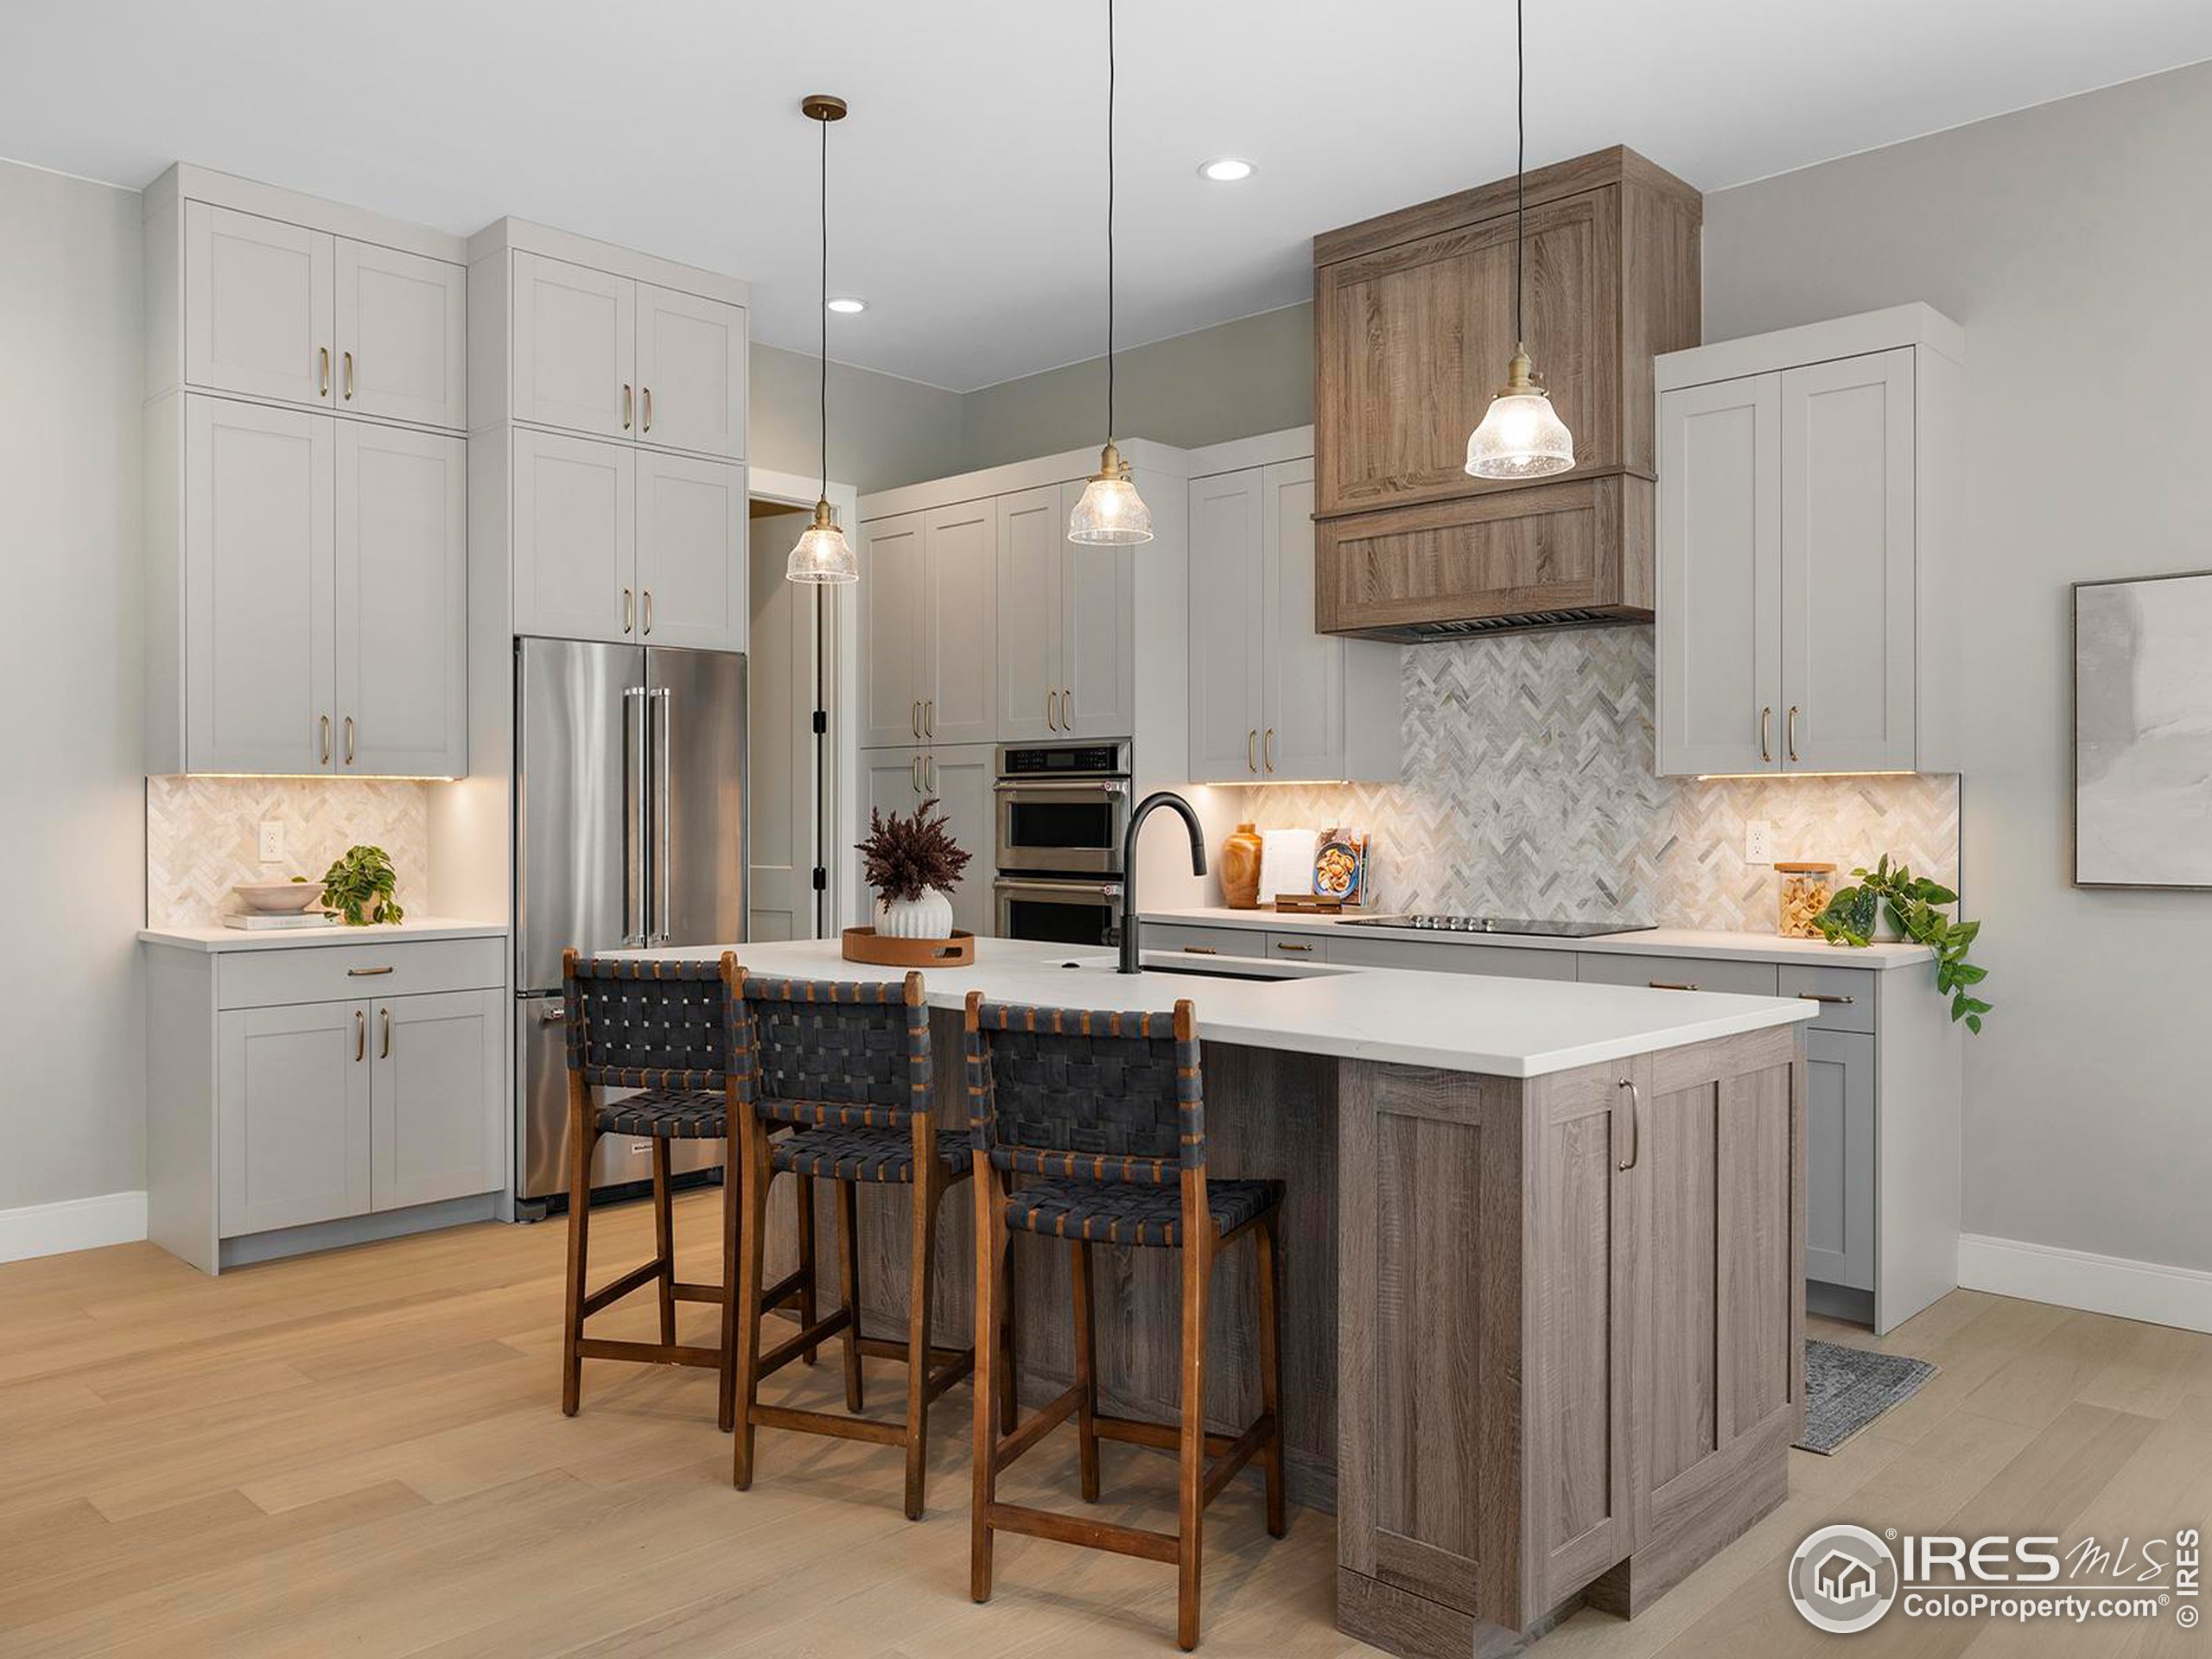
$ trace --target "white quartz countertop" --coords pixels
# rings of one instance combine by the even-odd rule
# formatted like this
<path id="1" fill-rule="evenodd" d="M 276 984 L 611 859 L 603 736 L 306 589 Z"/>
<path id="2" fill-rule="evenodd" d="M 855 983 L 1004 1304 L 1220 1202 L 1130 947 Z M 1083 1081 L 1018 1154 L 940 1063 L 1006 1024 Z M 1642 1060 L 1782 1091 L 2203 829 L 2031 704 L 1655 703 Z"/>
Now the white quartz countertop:
<path id="1" fill-rule="evenodd" d="M 399 924 L 352 926 L 334 923 L 326 927 L 252 931 L 219 926 L 142 930 L 137 936 L 143 942 L 162 946 L 207 952 L 302 949 L 345 944 L 372 944 L 396 939 L 417 940 L 505 937 L 505 925 L 435 918 L 410 918 Z"/>
<path id="2" fill-rule="evenodd" d="M 1123 1011 L 1164 1012 L 1185 997 L 1194 1003 L 1202 1039 L 1516 1077 L 1535 1077 L 1644 1052 L 1817 1018 L 1817 1006 L 1800 1000 L 1370 968 L 1303 967 L 1290 973 L 1268 963 L 1233 963 L 1236 971 L 1283 976 L 1278 979 L 1226 978 L 1154 971 L 1120 976 L 1110 952 L 1027 942 L 982 939 L 973 965 L 923 969 L 926 1000 L 934 1007 L 959 1009 L 972 988 L 995 1001 Z M 618 953 L 693 960 L 732 949 L 750 974 L 820 980 L 892 979 L 900 971 L 843 961 L 838 941 L 825 940 Z"/>
<path id="3" fill-rule="evenodd" d="M 1764 933 L 1662 927 L 1593 938 L 1563 938 L 1512 934 L 1459 933 L 1361 925 L 1351 931 L 1363 938 L 1568 951 L 1688 957 L 1883 970 L 1927 963 L 1934 954 L 1928 947 L 1906 943 L 1875 944 L 1863 949 L 1832 945 L 1822 940 L 1791 940 Z M 1350 918 L 1321 914 L 1279 913 L 1271 910 L 1239 910 L 1215 906 L 1144 911 L 1143 921 L 1281 931 L 1334 929 Z"/>

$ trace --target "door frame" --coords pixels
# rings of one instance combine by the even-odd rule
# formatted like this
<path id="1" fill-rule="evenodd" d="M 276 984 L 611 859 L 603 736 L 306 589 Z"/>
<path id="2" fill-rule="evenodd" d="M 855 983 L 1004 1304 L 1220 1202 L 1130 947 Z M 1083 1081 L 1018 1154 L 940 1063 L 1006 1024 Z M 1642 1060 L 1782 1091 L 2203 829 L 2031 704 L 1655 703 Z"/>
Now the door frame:
<path id="1" fill-rule="evenodd" d="M 823 912 L 830 935 L 861 919 L 851 897 L 861 892 L 858 855 L 859 751 L 854 723 L 858 705 L 858 632 L 857 583 L 832 585 L 826 592 L 824 642 L 829 654 L 823 681 L 828 720 L 823 806 L 817 836 L 835 835 L 839 850 L 834 858 L 823 858 L 826 849 L 817 842 L 816 855 L 828 871 L 829 887 Z M 825 493 L 849 538 L 857 545 L 857 487 L 852 484 L 831 480 L 824 488 L 818 476 L 794 474 L 748 465 L 747 484 L 747 499 L 807 511 Z M 748 541 L 748 559 L 757 553 Z"/>

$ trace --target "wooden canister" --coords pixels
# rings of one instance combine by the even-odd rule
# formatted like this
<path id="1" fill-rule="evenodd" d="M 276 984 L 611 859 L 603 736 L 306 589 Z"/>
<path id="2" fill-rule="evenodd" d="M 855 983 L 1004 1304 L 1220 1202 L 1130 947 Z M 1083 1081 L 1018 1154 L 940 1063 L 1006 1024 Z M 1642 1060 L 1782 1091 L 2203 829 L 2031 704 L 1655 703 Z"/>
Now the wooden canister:
<path id="1" fill-rule="evenodd" d="M 1243 823 L 1224 840 L 1220 856 L 1220 870 L 1224 904 L 1230 908 L 1245 910 L 1258 909 L 1262 841 L 1254 823 Z"/>

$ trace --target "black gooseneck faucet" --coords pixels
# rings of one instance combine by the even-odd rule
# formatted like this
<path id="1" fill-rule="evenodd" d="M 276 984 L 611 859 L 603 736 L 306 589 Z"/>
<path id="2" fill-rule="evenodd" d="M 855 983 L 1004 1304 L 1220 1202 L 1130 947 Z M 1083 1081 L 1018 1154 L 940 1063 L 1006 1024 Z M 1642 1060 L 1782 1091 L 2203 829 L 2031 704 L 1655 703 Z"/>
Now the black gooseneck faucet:
<path id="1" fill-rule="evenodd" d="M 1182 817 L 1189 834 L 1194 875 L 1207 874 L 1207 862 L 1201 825 L 1190 803 L 1172 791 L 1160 791 L 1146 797 L 1133 810 L 1125 832 L 1122 850 L 1123 887 L 1121 929 L 1119 973 L 1131 975 L 1141 972 L 1136 845 L 1145 820 L 1156 808 L 1167 807 Z"/>

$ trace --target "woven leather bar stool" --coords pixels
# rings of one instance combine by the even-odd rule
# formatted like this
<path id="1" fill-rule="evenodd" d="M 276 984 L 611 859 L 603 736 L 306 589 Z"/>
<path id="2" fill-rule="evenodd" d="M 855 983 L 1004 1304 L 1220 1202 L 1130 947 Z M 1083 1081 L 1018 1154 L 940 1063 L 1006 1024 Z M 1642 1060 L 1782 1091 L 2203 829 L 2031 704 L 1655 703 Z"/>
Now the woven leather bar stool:
<path id="1" fill-rule="evenodd" d="M 569 1093 L 569 1205 L 562 1409 L 573 1416 L 579 1408 L 582 1360 L 598 1358 L 708 1367 L 720 1373 L 718 1416 L 725 1432 L 734 1425 L 733 1322 L 739 1162 L 728 1092 L 735 963 L 727 953 L 719 963 L 583 958 L 571 948 L 563 957 Z M 599 1139 L 608 1133 L 652 1138 L 656 1254 L 595 1291 L 586 1291 L 593 1155 Z M 677 1139 L 721 1139 L 725 1146 L 721 1272 L 717 1283 L 685 1282 L 676 1279 L 669 1147 Z M 593 1338 L 583 1334 L 587 1319 L 649 1283 L 658 1287 L 660 1341 L 650 1343 Z M 797 1305 L 803 1323 L 811 1321 L 815 1294 L 810 1191 L 802 1183 L 800 1210 L 805 1249 L 798 1269 L 762 1294 L 766 1306 Z M 720 1342 L 713 1347 L 677 1344 L 675 1306 L 680 1300 L 715 1304 L 722 1309 Z M 613 1102 L 594 1103 L 594 1090 L 603 1089 L 639 1090 Z"/>
<path id="2" fill-rule="evenodd" d="M 973 1352 L 931 1345 L 928 1320 L 935 1278 L 935 1216 L 944 1192 L 972 1172 L 967 1133 L 940 1131 L 936 1122 L 931 1035 L 920 974 L 887 982 L 805 982 L 750 977 L 739 969 L 734 986 L 737 1036 L 732 1069 L 745 1194 L 740 1229 L 735 1374 L 738 1395 L 733 1484 L 742 1491 L 753 1481 L 756 1427 L 767 1427 L 904 1447 L 906 1516 L 923 1515 L 929 1403 L 973 1370 Z M 775 1174 L 783 1173 L 836 1182 L 841 1303 L 824 1319 L 806 1318 L 799 1332 L 763 1354 L 759 1328 L 767 1196 Z M 908 1328 L 902 1341 L 865 1337 L 860 1327 L 857 1190 L 859 1183 L 905 1185 L 912 1194 Z M 842 1334 L 848 1414 L 760 1403 L 758 1385 L 808 1346 Z M 862 1356 L 900 1359 L 907 1364 L 906 1411 L 903 1423 L 863 1418 Z"/>
<path id="3" fill-rule="evenodd" d="M 1264 1459 L 1268 1532 L 1280 1537 L 1286 1531 L 1279 1392 L 1280 1306 L 1276 1230 L 1282 1186 L 1274 1180 L 1208 1180 L 1200 1056 L 1192 1003 L 1179 1001 L 1170 1016 L 988 1004 L 978 991 L 968 996 L 965 1025 L 978 1216 L 976 1316 L 979 1351 L 971 1536 L 971 1596 L 981 1603 L 991 1596 L 993 1534 L 1010 1530 L 1178 1565 L 1178 1643 L 1187 1650 L 1198 1642 L 1203 1511 L 1256 1452 Z M 1179 1421 L 1169 1426 L 1107 1416 L 1098 1413 L 1090 1255 L 1094 1243 L 1174 1249 L 1182 1251 Z M 1070 1240 L 1074 1345 L 1074 1383 L 1010 1434 L 994 1435 L 985 1403 L 1002 1361 L 984 1343 L 995 1320 L 1009 1229 Z M 1100 1439 L 1173 1451 L 1179 1458 L 1177 1531 L 1156 1532 L 996 1500 L 998 1474 L 1070 1416 L 1077 1421 L 1082 1497 L 1098 1498 Z M 1249 1231 L 1255 1238 L 1259 1293 L 1262 1413 L 1236 1437 L 1205 1432 L 1204 1413 L 1207 1292 L 1213 1261 L 1222 1248 Z"/>

